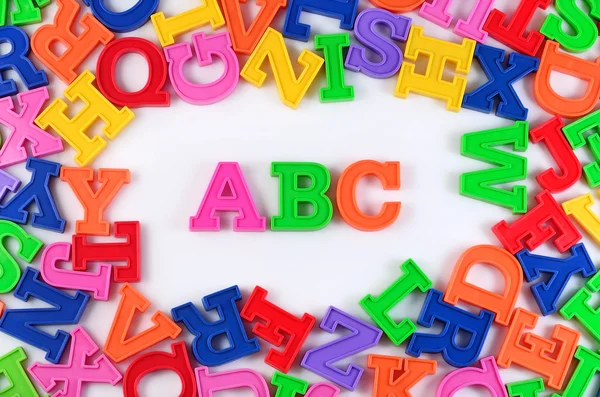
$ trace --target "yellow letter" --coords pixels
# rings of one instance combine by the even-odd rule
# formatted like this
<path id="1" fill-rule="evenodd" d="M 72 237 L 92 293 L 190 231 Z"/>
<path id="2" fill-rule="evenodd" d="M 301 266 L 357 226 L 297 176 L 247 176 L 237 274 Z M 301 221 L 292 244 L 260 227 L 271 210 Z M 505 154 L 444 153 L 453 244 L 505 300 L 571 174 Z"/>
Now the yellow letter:
<path id="1" fill-rule="evenodd" d="M 576 222 L 594 239 L 596 243 L 600 244 L 600 220 L 594 212 L 592 212 L 591 207 L 594 203 L 594 200 L 591 194 L 586 194 L 565 202 L 561 205 L 567 215 L 572 215 Z"/>
<path id="2" fill-rule="evenodd" d="M 216 0 L 203 0 L 204 4 L 200 6 L 172 17 L 166 18 L 163 12 L 154 13 L 151 17 L 152 22 L 161 44 L 164 47 L 175 43 L 175 37 L 183 33 L 193 30 L 209 23 L 214 30 L 225 25 L 225 21 Z"/>
<path id="3" fill-rule="evenodd" d="M 293 67 L 282 34 L 272 28 L 268 28 L 242 70 L 241 75 L 245 80 L 258 87 L 262 86 L 267 76 L 260 68 L 268 56 L 273 71 L 275 80 L 283 103 L 294 109 L 297 107 L 322 66 L 324 62 L 323 58 L 308 50 L 303 50 L 298 59 L 298 63 L 304 67 L 299 77 L 296 78 Z"/>
<path id="4" fill-rule="evenodd" d="M 425 75 L 415 74 L 415 65 L 405 61 L 402 65 L 395 93 L 396 97 L 407 98 L 410 91 L 437 99 L 447 100 L 447 110 L 460 111 L 466 87 L 467 78 L 462 76 L 455 76 L 451 82 L 443 79 L 444 70 L 447 63 L 454 63 L 456 72 L 465 75 L 469 72 L 473 58 L 476 42 L 469 39 L 463 39 L 461 45 L 425 36 L 422 27 L 413 25 L 405 48 L 404 58 L 416 63 L 419 55 L 429 56 Z"/>
<path id="5" fill-rule="evenodd" d="M 93 84 L 95 77 L 90 71 L 86 70 L 64 91 L 65 97 L 72 103 L 79 99 L 85 104 L 83 109 L 71 119 L 64 113 L 68 110 L 68 104 L 60 98 L 55 99 L 35 120 L 36 124 L 43 129 L 52 128 L 77 151 L 75 160 L 78 165 L 85 166 L 107 147 L 107 142 L 101 137 L 96 135 L 90 139 L 85 133 L 96 120 L 100 119 L 105 122 L 102 132 L 111 140 L 117 137 L 123 128 L 134 118 L 134 114 L 129 108 L 125 107 L 119 110 L 96 89 Z"/>

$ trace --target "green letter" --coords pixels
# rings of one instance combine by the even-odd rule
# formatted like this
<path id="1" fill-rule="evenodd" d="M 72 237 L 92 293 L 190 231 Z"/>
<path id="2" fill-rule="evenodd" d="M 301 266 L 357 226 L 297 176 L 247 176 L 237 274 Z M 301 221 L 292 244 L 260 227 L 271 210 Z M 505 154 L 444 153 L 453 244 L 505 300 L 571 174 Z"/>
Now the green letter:
<path id="1" fill-rule="evenodd" d="M 325 62 L 327 83 L 327 88 L 321 88 L 320 93 L 320 98 L 321 102 L 330 102 L 349 101 L 354 99 L 354 86 L 345 86 L 345 80 L 343 48 L 349 47 L 350 41 L 348 33 L 339 33 L 341 34 L 315 35 L 315 48 L 318 50 L 323 50 Z"/>
<path id="2" fill-rule="evenodd" d="M 271 229 L 275 231 L 282 231 L 319 230 L 328 225 L 332 218 L 333 208 L 331 200 L 325 195 L 329 188 L 331 180 L 329 171 L 322 165 L 313 163 L 273 162 L 271 175 L 279 177 L 280 195 L 280 215 L 271 218 Z M 300 214 L 300 204 L 309 204 L 313 211 L 308 215 Z M 310 180 L 309 186 L 303 187 L 300 182 L 305 178 Z"/>
<path id="3" fill-rule="evenodd" d="M 512 144 L 514 151 L 526 151 L 528 144 L 528 122 L 518 121 L 513 126 L 464 134 L 462 138 L 461 155 L 499 166 L 495 168 L 471 172 L 462 174 L 460 180 L 460 194 L 466 196 L 510 208 L 515 213 L 525 213 L 527 209 L 527 195 L 526 186 L 513 186 L 512 191 L 491 187 L 491 185 L 500 184 L 516 181 L 525 180 L 527 175 L 527 158 L 500 150 L 492 147 Z"/>

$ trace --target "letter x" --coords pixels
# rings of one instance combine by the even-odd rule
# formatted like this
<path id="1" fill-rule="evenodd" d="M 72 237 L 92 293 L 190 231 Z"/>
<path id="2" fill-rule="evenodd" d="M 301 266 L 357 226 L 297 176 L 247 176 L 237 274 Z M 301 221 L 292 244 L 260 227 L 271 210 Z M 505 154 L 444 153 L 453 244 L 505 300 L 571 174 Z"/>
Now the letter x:
<path id="1" fill-rule="evenodd" d="M 536 71 L 539 65 L 539 59 L 513 52 L 508 58 L 508 64 L 506 69 L 503 65 L 505 57 L 505 51 L 494 47 L 478 44 L 474 53 L 485 73 L 489 81 L 472 92 L 465 95 L 462 107 L 487 113 L 491 113 L 495 103 L 494 98 L 499 96 L 499 102 L 496 112 L 497 116 L 515 120 L 526 120 L 528 112 L 517 95 L 512 85 L 530 73 Z"/>

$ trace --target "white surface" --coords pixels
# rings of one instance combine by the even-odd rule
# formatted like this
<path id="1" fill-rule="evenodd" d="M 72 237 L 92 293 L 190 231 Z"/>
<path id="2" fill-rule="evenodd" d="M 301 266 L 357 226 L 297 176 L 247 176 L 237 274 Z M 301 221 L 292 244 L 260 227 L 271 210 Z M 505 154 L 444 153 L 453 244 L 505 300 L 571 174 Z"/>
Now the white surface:
<path id="1" fill-rule="evenodd" d="M 458 195 L 458 175 L 488 165 L 459 156 L 460 137 L 463 133 L 511 125 L 511 121 L 465 109 L 456 114 L 445 110 L 445 103 L 413 94 L 406 101 L 392 96 L 397 79 L 378 80 L 347 71 L 346 82 L 355 86 L 356 99 L 350 103 L 320 104 L 317 91 L 325 84 L 322 72 L 296 112 L 281 104 L 272 76 L 260 90 L 241 80 L 235 92 L 223 102 L 209 107 L 196 107 L 183 102 L 172 91 L 172 107 L 136 109 L 136 118 L 92 165 L 96 167 L 130 168 L 131 184 L 123 188 L 106 212 L 108 220 L 139 220 L 142 225 L 142 282 L 135 285 L 153 304 L 151 309 L 169 313 L 171 308 L 189 301 L 201 306 L 201 297 L 237 283 L 246 299 L 256 284 L 268 289 L 270 300 L 296 315 L 311 313 L 319 322 L 330 304 L 367 321 L 368 317 L 357 303 L 367 293 L 378 294 L 399 276 L 399 265 L 412 257 L 434 282 L 434 288 L 444 290 L 456 261 L 464 250 L 476 244 L 498 244 L 490 228 L 501 219 L 513 219 L 510 211 Z M 226 216 L 221 233 L 188 232 L 188 218 L 196 212 L 218 161 L 238 161 L 261 214 L 268 217 L 278 214 L 278 180 L 269 176 L 271 161 L 315 161 L 330 168 L 334 184 L 345 166 L 362 159 L 401 162 L 402 190 L 382 193 L 377 181 L 361 181 L 359 194 L 362 208 L 376 212 L 383 200 L 401 200 L 403 209 L 396 223 L 382 232 L 362 233 L 346 225 L 337 214 L 331 224 L 322 231 L 307 233 L 232 233 L 230 216 Z M 64 236 L 27 226 L 27 230 L 47 243 L 70 240 L 76 220 L 82 218 L 82 208 L 67 184 L 56 181 L 52 186 L 62 215 L 69 221 Z M 110 302 L 90 302 L 81 322 L 102 347 L 119 300 L 118 285 L 113 285 Z M 139 390 L 142 397 L 173 397 L 179 394 L 178 377 L 168 373 L 145 378 Z M 526 154 L 529 160 L 530 207 L 539 188 L 535 183 L 535 175 L 554 164 L 543 146 L 531 145 Z M 133 91 L 145 83 L 143 58 L 132 54 L 119 64 L 121 81 Z M 517 84 L 517 91 L 530 112 L 530 124 L 535 127 L 548 118 L 532 98 L 533 78 L 529 77 Z M 269 382 L 274 369 L 262 363 L 270 345 L 261 341 L 262 352 L 210 371 L 249 367 L 259 370 Z M 438 354 L 434 357 L 439 363 L 437 375 L 425 378 L 411 392 L 416 397 L 432 396 L 441 378 L 452 370 Z M 405 356 L 405 344 L 395 348 L 384 334 L 380 345 L 347 360 L 365 367 L 368 353 Z M 339 32 L 338 21 L 306 13 L 300 19 L 312 25 L 311 34 Z M 399 320 L 406 316 L 416 321 L 424 298 L 415 293 L 395 310 Z M 506 330 L 494 324 L 480 357 L 497 353 Z M 186 69 L 197 81 L 210 81 L 221 73 L 220 65 L 200 69 L 194 61 Z M 170 16 L 198 5 L 198 0 L 162 1 L 160 9 Z M 122 395 L 121 386 L 87 385 L 83 395 L 109 397 Z M 428 35 L 459 42 L 453 32 L 423 21 L 412 11 L 415 22 L 424 25 Z M 518 367 L 500 372 L 505 382 L 530 379 L 537 375 Z M 315 327 L 302 351 L 337 338 Z M 555 85 L 560 92 L 576 93 L 584 87 L 563 75 L 555 78 Z M 481 285 L 498 289 L 487 268 L 481 267 L 470 276 Z M 354 395 L 371 395 L 373 375 L 367 368 Z M 549 337 L 553 323 L 562 322 L 558 314 L 540 320 L 536 332 Z M 476 60 L 469 76 L 469 92 L 486 80 Z M 518 305 L 539 313 L 527 285 L 523 286 Z M 299 367 L 302 352 L 290 373 L 314 383 L 323 379 Z M 558 197 L 559 202 L 591 191 L 583 181 Z M 75 165 L 71 148 L 48 158 L 66 165 Z M 23 343 L 0 333 L 1 354 Z M 314 44 L 286 40 L 293 57 Z M 454 4 L 450 11 L 464 18 L 474 0 Z M 131 34 L 157 41 L 150 22 Z M 25 345 L 30 364 L 44 357 L 38 349 Z M 456 393 L 456 397 L 490 395 L 475 387 Z M 512 14 L 517 1 L 497 0 L 497 7 Z M 50 74 L 52 94 L 57 96 L 66 86 Z M 593 258 L 600 258 L 598 248 L 586 235 L 583 240 Z M 583 283 L 578 277 L 571 281 L 561 303 Z M 23 180 L 30 179 L 22 164 L 8 169 Z M 26 305 L 7 294 L 1 298 L 12 308 Z M 532 26 L 539 26 L 549 10 L 537 12 Z M 595 350 L 598 346 L 583 333 L 582 343 Z M 42 12 L 49 21 L 55 10 L 54 4 Z M 583 162 L 590 160 L 584 149 L 576 152 Z M 248 391 L 219 393 L 219 395 L 252 395 Z M 547 245 L 538 252 L 556 255 L 556 251 Z M 280 30 L 285 16 L 282 12 L 274 26 Z M 87 65 L 95 71 L 96 51 Z M 126 0 L 117 8 L 125 9 L 136 1 Z M 594 381 L 587 395 L 595 395 L 598 387 Z M 186 330 L 181 334 L 189 344 L 193 337 Z M 171 340 L 149 350 L 167 349 Z M 130 361 L 117 365 L 123 373 Z M 361 0 L 359 12 L 370 5 Z M 140 329 L 150 322 L 145 314 Z M 251 1 L 249 14 L 257 9 Z M 592 53 L 579 55 L 592 60 Z M 39 267 L 39 254 L 32 266 Z M 341 397 L 351 396 L 350 392 L 342 391 Z M 493 39 L 486 44 L 499 46 Z"/>

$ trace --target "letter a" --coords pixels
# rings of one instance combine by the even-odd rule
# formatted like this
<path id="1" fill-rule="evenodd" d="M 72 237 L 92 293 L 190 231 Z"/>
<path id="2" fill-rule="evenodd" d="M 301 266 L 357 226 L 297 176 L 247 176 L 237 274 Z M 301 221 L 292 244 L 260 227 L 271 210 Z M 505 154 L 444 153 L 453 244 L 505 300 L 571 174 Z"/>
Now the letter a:
<path id="1" fill-rule="evenodd" d="M 238 163 L 219 163 L 211 180 L 207 191 L 196 215 L 190 218 L 190 231 L 220 231 L 220 217 L 216 215 L 216 211 L 232 211 L 238 213 L 233 226 L 234 231 L 266 231 L 266 218 L 259 215 Z M 226 188 L 229 188 L 230 195 L 226 195 Z"/>

